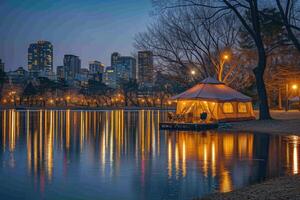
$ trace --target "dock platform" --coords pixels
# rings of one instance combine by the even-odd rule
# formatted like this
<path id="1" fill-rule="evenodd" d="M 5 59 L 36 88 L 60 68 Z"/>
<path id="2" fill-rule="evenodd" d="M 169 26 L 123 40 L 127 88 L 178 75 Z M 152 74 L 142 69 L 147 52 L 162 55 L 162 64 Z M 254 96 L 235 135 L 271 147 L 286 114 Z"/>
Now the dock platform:
<path id="1" fill-rule="evenodd" d="M 218 128 L 219 124 L 217 123 L 184 123 L 166 122 L 161 122 L 163 123 L 159 123 L 159 126 L 160 130 L 189 130 L 198 131 L 214 129 Z"/>

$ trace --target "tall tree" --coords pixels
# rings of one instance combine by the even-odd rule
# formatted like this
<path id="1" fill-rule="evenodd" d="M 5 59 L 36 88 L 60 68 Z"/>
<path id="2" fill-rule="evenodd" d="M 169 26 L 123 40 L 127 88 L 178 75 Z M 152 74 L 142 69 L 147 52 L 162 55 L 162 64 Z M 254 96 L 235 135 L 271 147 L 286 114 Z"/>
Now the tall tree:
<path id="1" fill-rule="evenodd" d="M 127 106 L 129 105 L 129 101 L 131 101 L 131 104 L 137 104 L 137 102 L 134 102 L 134 99 L 137 99 L 138 88 L 138 84 L 136 80 L 137 79 L 131 79 L 129 80 L 122 80 L 121 83 L 121 88 L 123 92 L 124 96 L 125 106 Z"/>
<path id="2" fill-rule="evenodd" d="M 248 33 L 253 41 L 257 50 L 257 62 L 256 67 L 252 70 L 255 76 L 257 89 L 259 98 L 259 118 L 262 120 L 271 119 L 269 108 L 266 88 L 264 80 L 264 74 L 266 67 L 267 60 L 266 51 L 263 40 L 261 32 L 261 18 L 258 2 L 258 0 L 218 0 L 214 1 L 204 0 L 180 0 L 176 1 L 167 1 L 167 4 L 164 4 L 164 9 L 173 9 L 179 7 L 198 7 L 214 11 L 205 18 L 207 19 L 217 21 L 224 18 L 226 15 L 233 14 L 237 18 L 239 22 Z M 249 19 L 246 18 L 246 13 L 249 13 Z"/>
<path id="3" fill-rule="evenodd" d="M 300 10 L 299 1 L 297 0 L 276 0 L 276 4 L 281 17 L 280 23 L 281 22 L 282 22 L 286 29 L 288 38 L 290 39 L 296 48 L 300 51 L 300 43 L 299 36 L 300 28 L 299 24 L 300 20 L 299 14 Z M 279 21 L 277 20 L 273 18 L 273 20 Z"/>
<path id="4" fill-rule="evenodd" d="M 36 88 L 32 83 L 33 82 L 29 82 L 25 87 L 22 94 L 22 100 L 24 97 L 27 98 L 27 101 L 29 104 L 30 107 L 33 103 L 33 100 L 36 94 L 37 96 L 38 92 Z"/>

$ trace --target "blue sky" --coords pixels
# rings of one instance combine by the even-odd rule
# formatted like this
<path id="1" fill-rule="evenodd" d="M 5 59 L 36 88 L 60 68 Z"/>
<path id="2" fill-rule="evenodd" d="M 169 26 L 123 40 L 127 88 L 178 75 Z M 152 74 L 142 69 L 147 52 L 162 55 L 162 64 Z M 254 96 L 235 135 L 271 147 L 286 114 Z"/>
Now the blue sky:
<path id="1" fill-rule="evenodd" d="M 54 46 L 54 67 L 62 64 L 63 54 L 74 54 L 80 56 L 82 63 L 82 67 L 86 67 L 89 60 L 99 60 L 108 66 L 110 63 L 110 53 L 117 51 L 124 55 L 130 55 L 134 50 L 133 45 L 134 39 L 134 35 L 139 32 L 144 31 L 151 20 L 149 13 L 151 10 L 151 0 L 0 0 L 0 58 L 5 62 L 6 70 L 13 69 L 20 66 L 27 68 L 27 49 L 30 43 L 40 40 L 49 40 Z"/>

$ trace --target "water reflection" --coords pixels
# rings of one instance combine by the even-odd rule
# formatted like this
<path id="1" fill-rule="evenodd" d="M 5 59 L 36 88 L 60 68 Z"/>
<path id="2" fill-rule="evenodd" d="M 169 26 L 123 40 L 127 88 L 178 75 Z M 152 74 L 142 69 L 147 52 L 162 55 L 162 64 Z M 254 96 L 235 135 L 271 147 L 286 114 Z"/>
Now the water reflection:
<path id="1" fill-rule="evenodd" d="M 297 174 L 299 170 L 299 136 L 275 136 L 247 133 L 223 133 L 211 131 L 201 133 L 193 132 L 162 132 L 158 130 L 158 122 L 166 118 L 166 113 L 154 111 L 125 112 L 121 110 L 108 112 L 68 111 L 44 111 L 46 110 L 18 112 L 14 110 L 7 110 L 0 113 L 2 125 L 1 129 L 1 153 L 0 158 L 3 164 L 0 169 L 0 180 L 10 187 L 20 187 L 17 180 L 10 178 L 16 175 L 27 184 L 18 189 L 31 198 L 39 198 L 43 196 L 54 196 L 53 190 L 64 198 L 80 197 L 91 198 L 97 197 L 101 194 L 102 199 L 145 199 L 162 198 L 166 199 L 179 198 L 187 199 L 201 196 L 214 191 L 227 192 L 240 187 L 260 181 L 266 178 L 278 176 L 284 174 Z M 1 196 L 15 197 L 13 193 L 0 189 Z M 77 190 L 73 190 L 74 186 Z"/>

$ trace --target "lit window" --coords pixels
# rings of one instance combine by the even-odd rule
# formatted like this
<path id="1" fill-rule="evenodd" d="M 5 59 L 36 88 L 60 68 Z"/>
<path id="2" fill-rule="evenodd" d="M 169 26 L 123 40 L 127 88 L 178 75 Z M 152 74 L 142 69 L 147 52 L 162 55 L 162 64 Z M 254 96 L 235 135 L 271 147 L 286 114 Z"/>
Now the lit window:
<path id="1" fill-rule="evenodd" d="M 238 103 L 238 112 L 241 113 L 247 113 L 247 107 L 245 103 Z"/>
<path id="2" fill-rule="evenodd" d="M 232 103 L 227 102 L 223 104 L 223 112 L 226 113 L 233 113 L 233 107 Z"/>

